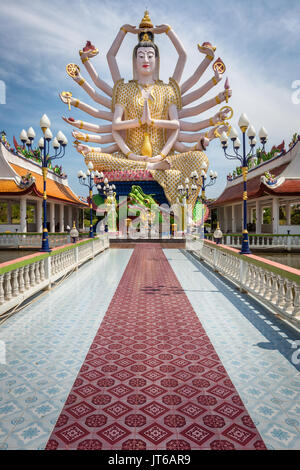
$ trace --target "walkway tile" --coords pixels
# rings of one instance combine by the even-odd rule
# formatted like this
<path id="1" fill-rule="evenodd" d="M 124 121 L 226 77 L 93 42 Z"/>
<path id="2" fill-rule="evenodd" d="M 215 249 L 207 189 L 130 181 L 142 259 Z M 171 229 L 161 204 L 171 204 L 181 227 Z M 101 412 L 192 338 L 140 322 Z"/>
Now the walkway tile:
<path id="1" fill-rule="evenodd" d="M 51 431 L 65 402 L 71 387 L 91 344 L 132 253 L 132 250 L 114 250 L 104 252 L 75 272 L 60 285 L 6 321 L 0 328 L 0 340 L 5 341 L 7 353 L 7 365 L 0 365 L 0 449 L 44 449 Z"/>
<path id="2" fill-rule="evenodd" d="M 264 449 L 265 445 L 206 333 L 198 319 L 189 301 L 161 249 L 153 244 L 140 244 L 136 247 L 104 318 L 87 354 L 47 445 L 46 449 L 166 449 L 173 450 L 196 449 Z M 294 437 L 290 433 L 285 438 L 290 440 Z"/>
<path id="3" fill-rule="evenodd" d="M 179 250 L 164 250 L 166 256 L 214 347 L 255 424 L 268 448 L 273 449 L 300 449 L 300 416 L 296 414 L 300 403 L 300 365 L 291 363 L 294 350 L 291 346 L 294 340 L 299 339 L 299 335 L 275 318 L 260 304 L 245 294 L 241 294 L 232 284 L 187 253 Z"/>

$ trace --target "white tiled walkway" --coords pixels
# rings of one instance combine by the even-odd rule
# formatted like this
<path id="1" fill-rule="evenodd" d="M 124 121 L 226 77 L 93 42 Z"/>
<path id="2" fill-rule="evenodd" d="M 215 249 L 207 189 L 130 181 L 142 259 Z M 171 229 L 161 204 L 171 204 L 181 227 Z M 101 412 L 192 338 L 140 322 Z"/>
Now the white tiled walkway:
<path id="1" fill-rule="evenodd" d="M 297 335 L 274 318 L 261 306 L 246 295 L 241 293 L 233 286 L 190 255 L 178 250 L 164 250 L 167 257 L 184 290 L 232 380 L 265 443 L 269 449 L 300 449 L 300 363 L 296 366 L 291 362 L 295 350 L 291 347 L 295 339 L 300 339 Z"/>
<path id="2" fill-rule="evenodd" d="M 132 253 L 132 250 L 107 250 L 101 254 L 92 262 L 88 262 L 59 286 L 5 322 L 0 329 L 0 340 L 5 341 L 7 365 L 0 365 L 0 449 L 43 449 L 45 445 L 92 342 Z"/>
<path id="3" fill-rule="evenodd" d="M 0 449 L 43 449 L 81 366 L 131 255 L 132 250 L 113 249 L 105 252 L 70 276 L 66 281 L 8 320 L 0 329 L 0 340 L 5 342 L 7 350 L 7 364 L 0 364 Z M 297 336 L 272 317 L 260 306 L 189 255 L 179 250 L 164 250 L 167 257 L 183 288 L 248 410 L 268 448 L 281 449 L 300 449 L 300 365 L 296 366 L 290 361 L 295 350 L 290 347 Z"/>

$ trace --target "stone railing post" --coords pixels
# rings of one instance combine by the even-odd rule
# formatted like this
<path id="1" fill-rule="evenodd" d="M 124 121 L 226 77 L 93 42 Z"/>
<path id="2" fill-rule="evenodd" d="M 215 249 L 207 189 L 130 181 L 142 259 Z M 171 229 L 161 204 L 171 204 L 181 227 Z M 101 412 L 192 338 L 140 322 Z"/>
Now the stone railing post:
<path id="1" fill-rule="evenodd" d="M 294 291 L 295 292 L 294 299 L 294 307 L 292 312 L 292 316 L 298 318 L 300 318 L 300 285 L 296 283 L 293 283 Z"/>
<path id="2" fill-rule="evenodd" d="M 239 275 L 240 291 L 242 292 L 246 292 L 245 286 L 246 282 L 246 278 L 247 266 L 244 260 L 240 259 L 239 262 Z"/>
<path id="3" fill-rule="evenodd" d="M 4 290 L 3 286 L 4 280 L 4 274 L 0 274 L 0 304 L 3 304 L 4 302 Z"/>
<path id="4" fill-rule="evenodd" d="M 217 250 L 214 246 L 213 251 L 213 267 L 215 272 L 218 272 L 217 265 Z"/>
<path id="5" fill-rule="evenodd" d="M 51 283 L 52 267 L 51 256 L 47 256 L 49 257 L 45 258 L 44 263 L 45 278 L 48 280 L 48 285 L 46 288 L 47 290 L 51 289 Z"/>
<path id="6" fill-rule="evenodd" d="M 24 267 L 20 267 L 18 271 L 19 277 L 19 292 L 22 293 L 25 291 L 24 273 Z"/>
<path id="7" fill-rule="evenodd" d="M 5 285 L 4 283 L 5 289 L 5 298 L 6 300 L 10 300 L 12 297 L 11 279 L 11 272 L 6 272 L 4 276 L 5 280 Z"/>
<path id="8" fill-rule="evenodd" d="M 19 293 L 18 278 L 18 269 L 16 269 L 12 271 L 12 295 L 13 297 L 17 297 Z"/>
<path id="9" fill-rule="evenodd" d="M 293 297 L 292 292 L 293 282 L 289 280 L 287 280 L 286 283 L 286 300 L 284 305 L 283 308 L 286 313 L 290 314 L 292 313 L 293 305 Z"/>
<path id="10" fill-rule="evenodd" d="M 75 256 L 76 270 L 78 270 L 79 262 L 79 250 L 77 245 L 75 248 Z"/>

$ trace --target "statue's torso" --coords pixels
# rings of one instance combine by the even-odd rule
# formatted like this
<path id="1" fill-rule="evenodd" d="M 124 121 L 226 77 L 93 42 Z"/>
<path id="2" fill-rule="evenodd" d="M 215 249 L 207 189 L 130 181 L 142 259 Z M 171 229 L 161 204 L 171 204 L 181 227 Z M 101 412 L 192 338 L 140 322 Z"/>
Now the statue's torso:
<path id="1" fill-rule="evenodd" d="M 161 81 L 156 81 L 151 90 L 148 101 L 151 117 L 152 119 L 163 120 L 169 119 L 168 114 L 168 110 L 171 104 L 175 104 L 180 110 L 181 102 L 179 88 L 175 81 L 170 80 L 170 84 L 166 84 Z M 124 120 L 137 119 L 141 119 L 143 114 L 144 100 L 142 91 L 135 80 L 125 84 L 122 80 L 116 84 L 114 91 L 113 102 L 113 111 L 115 104 L 120 104 L 124 109 Z M 146 125 L 128 130 L 126 134 L 126 143 L 133 152 L 140 153 L 144 140 L 145 132 L 148 132 L 152 146 L 153 156 L 159 154 L 165 144 L 167 136 L 165 130 Z"/>

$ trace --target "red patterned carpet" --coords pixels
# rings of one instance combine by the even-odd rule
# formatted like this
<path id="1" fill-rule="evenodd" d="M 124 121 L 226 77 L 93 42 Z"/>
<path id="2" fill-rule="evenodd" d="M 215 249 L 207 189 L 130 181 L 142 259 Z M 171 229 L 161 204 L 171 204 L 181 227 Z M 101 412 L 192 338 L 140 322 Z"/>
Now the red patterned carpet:
<path id="1" fill-rule="evenodd" d="M 265 445 L 250 417 L 166 258 L 161 248 L 155 245 L 146 243 L 137 245 L 112 300 L 48 442 L 46 449 L 124 449 L 136 450 L 143 449 L 178 450 L 201 449 L 265 449 Z"/>

